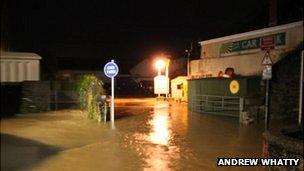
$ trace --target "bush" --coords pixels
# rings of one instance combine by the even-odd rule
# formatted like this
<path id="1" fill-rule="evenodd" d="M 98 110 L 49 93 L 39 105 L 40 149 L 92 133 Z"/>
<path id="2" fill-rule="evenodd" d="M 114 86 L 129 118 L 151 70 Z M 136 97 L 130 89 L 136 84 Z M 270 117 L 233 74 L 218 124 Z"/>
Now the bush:
<path id="1" fill-rule="evenodd" d="M 103 115 L 101 115 L 99 108 L 98 100 L 98 96 L 100 96 L 104 94 L 104 90 L 102 81 L 98 79 L 95 75 L 83 75 L 76 79 L 76 90 L 78 93 L 80 101 L 80 108 L 88 113 L 88 118 L 97 120 L 101 120 Z"/>

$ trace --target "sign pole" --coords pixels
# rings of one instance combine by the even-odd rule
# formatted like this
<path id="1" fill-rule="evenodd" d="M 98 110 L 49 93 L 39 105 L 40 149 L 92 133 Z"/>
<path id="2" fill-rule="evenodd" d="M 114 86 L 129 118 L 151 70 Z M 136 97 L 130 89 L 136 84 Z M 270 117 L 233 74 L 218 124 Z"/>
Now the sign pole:
<path id="1" fill-rule="evenodd" d="M 114 60 L 111 60 L 111 62 L 108 62 L 104 67 L 104 72 L 107 77 L 111 78 L 111 107 L 110 112 L 111 128 L 113 129 L 115 128 L 114 121 L 115 117 L 114 119 L 114 86 L 115 88 L 114 81 L 114 77 L 118 74 L 119 70 L 118 66 L 115 64 Z"/>
<path id="2" fill-rule="evenodd" d="M 271 59 L 270 51 L 271 49 L 275 49 L 276 43 L 276 39 L 274 35 L 270 35 L 272 36 L 266 36 L 261 38 L 261 49 L 266 51 L 263 59 L 261 63 L 265 66 L 263 72 L 262 79 L 264 79 L 266 84 L 265 105 L 265 131 L 268 131 L 269 117 L 269 87 L 270 81 L 268 80 L 272 79 L 272 65 L 273 63 Z"/>
<path id="3" fill-rule="evenodd" d="M 111 127 L 114 128 L 114 77 L 112 77 L 111 80 Z"/>
<path id="4" fill-rule="evenodd" d="M 111 77 L 111 127 L 114 128 L 114 77 Z M 114 60 L 111 60 L 112 63 L 114 63 Z"/>
<path id="5" fill-rule="evenodd" d="M 266 88 L 265 103 L 265 131 L 269 130 L 268 129 L 269 119 L 269 79 L 266 79 Z"/>
<path id="6" fill-rule="evenodd" d="M 269 119 L 269 86 L 270 82 L 269 81 L 272 77 L 272 63 L 273 63 L 271 59 L 269 49 L 266 49 L 265 55 L 262 61 L 262 64 L 265 66 L 263 70 L 262 79 L 265 80 L 265 113 L 265 131 L 268 131 Z"/>

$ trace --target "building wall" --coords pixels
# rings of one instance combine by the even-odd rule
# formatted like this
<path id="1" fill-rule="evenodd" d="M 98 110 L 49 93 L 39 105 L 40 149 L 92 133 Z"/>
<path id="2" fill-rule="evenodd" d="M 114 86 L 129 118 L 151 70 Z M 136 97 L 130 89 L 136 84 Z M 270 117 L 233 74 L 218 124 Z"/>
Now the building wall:
<path id="1" fill-rule="evenodd" d="M 172 98 L 177 99 L 181 99 L 179 100 L 183 101 L 187 102 L 188 98 L 188 88 L 187 77 L 183 76 L 178 76 L 180 77 L 177 77 L 171 80 L 171 90 Z M 182 85 L 181 89 L 178 89 L 178 85 Z"/>
<path id="2" fill-rule="evenodd" d="M 0 61 L 1 67 L 1 77 L 0 81 L 3 82 L 13 82 L 32 81 L 36 81 L 40 80 L 40 68 L 39 63 L 40 57 L 35 57 L 23 56 L 25 57 L 20 56 L 16 57 L 17 56 L 11 56 L 7 55 L 3 56 L 1 55 Z"/>
<path id="3" fill-rule="evenodd" d="M 282 36 L 280 37 L 284 42 L 276 45 L 275 49 L 271 50 L 270 53 L 272 60 L 275 63 L 281 59 L 284 55 L 297 47 L 303 40 L 303 22 L 296 22 L 289 24 L 263 29 L 250 32 L 243 33 L 205 41 L 201 42 L 200 43 L 202 47 L 201 56 L 201 60 L 195 60 L 191 61 L 190 66 L 190 75 L 193 77 L 216 77 L 219 71 L 224 71 L 228 67 L 233 67 L 236 74 L 246 76 L 257 75 L 261 74 L 263 68 L 262 61 L 265 53 L 260 47 L 260 38 L 266 36 L 274 35 L 276 39 L 276 42 L 282 40 L 277 38 L 277 35 Z M 233 48 L 231 44 L 240 42 L 244 42 L 248 49 L 230 50 Z M 252 45 L 245 42 L 247 40 L 251 42 L 256 43 L 256 46 Z"/>

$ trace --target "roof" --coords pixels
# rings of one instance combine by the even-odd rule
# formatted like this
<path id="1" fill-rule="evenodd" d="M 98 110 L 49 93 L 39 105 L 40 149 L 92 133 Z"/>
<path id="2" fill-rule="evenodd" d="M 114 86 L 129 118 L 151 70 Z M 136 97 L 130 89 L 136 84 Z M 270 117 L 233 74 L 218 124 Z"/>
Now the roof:
<path id="1" fill-rule="evenodd" d="M 170 80 L 172 81 L 181 80 L 185 80 L 189 77 L 185 76 L 178 76 L 172 79 Z"/>
<path id="2" fill-rule="evenodd" d="M 299 22 L 295 22 L 283 25 L 276 26 L 262 29 L 252 31 L 248 32 L 231 35 L 223 37 L 201 41 L 199 42 L 201 45 L 225 41 L 233 39 L 236 39 L 250 36 L 254 36 L 258 34 L 265 34 L 277 31 L 279 31 L 287 29 L 302 26 L 303 28 L 303 21 L 297 21 Z"/>
<path id="3" fill-rule="evenodd" d="M 40 57 L 39 55 L 35 53 L 23 52 L 5 52 L 1 51 L 0 54 L 0 58 L 3 59 L 35 59 L 39 60 L 41 59 L 41 55 Z"/>
<path id="4" fill-rule="evenodd" d="M 154 64 L 154 62 L 152 58 L 149 58 L 145 59 L 140 62 L 130 70 L 130 74 L 133 76 L 141 77 L 142 78 L 144 77 L 149 78 L 153 78 L 157 73 L 157 72 L 154 68 L 153 62 Z"/>

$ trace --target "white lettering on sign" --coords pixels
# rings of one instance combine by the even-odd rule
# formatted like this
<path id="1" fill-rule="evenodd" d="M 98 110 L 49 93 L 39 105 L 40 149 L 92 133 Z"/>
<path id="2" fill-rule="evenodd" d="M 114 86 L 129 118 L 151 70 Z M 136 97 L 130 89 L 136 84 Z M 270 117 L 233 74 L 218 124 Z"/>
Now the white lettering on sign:
<path id="1" fill-rule="evenodd" d="M 118 73 L 119 70 L 117 65 L 112 61 L 113 62 L 108 62 L 104 67 L 104 72 L 106 76 L 110 78 L 115 77 Z"/>
<path id="2" fill-rule="evenodd" d="M 257 46 L 257 40 L 255 39 L 251 40 L 245 41 L 242 42 L 242 47 L 245 48 L 250 48 L 248 49 L 252 48 L 256 48 Z"/>
<path id="3" fill-rule="evenodd" d="M 111 74 L 112 73 L 116 73 L 116 71 L 114 70 L 106 70 L 108 71 L 106 72 Z"/>
<path id="4" fill-rule="evenodd" d="M 107 69 L 115 69 L 115 67 L 113 66 L 108 66 Z"/>
<path id="5" fill-rule="evenodd" d="M 262 79 L 265 80 L 270 80 L 272 77 L 272 67 L 270 65 L 266 65 L 264 69 L 263 68 Z"/>
<path id="6" fill-rule="evenodd" d="M 298 158 L 218 158 L 217 161 L 217 166 L 259 166 L 257 165 L 264 166 L 298 166 L 300 163 L 300 159 Z"/>

